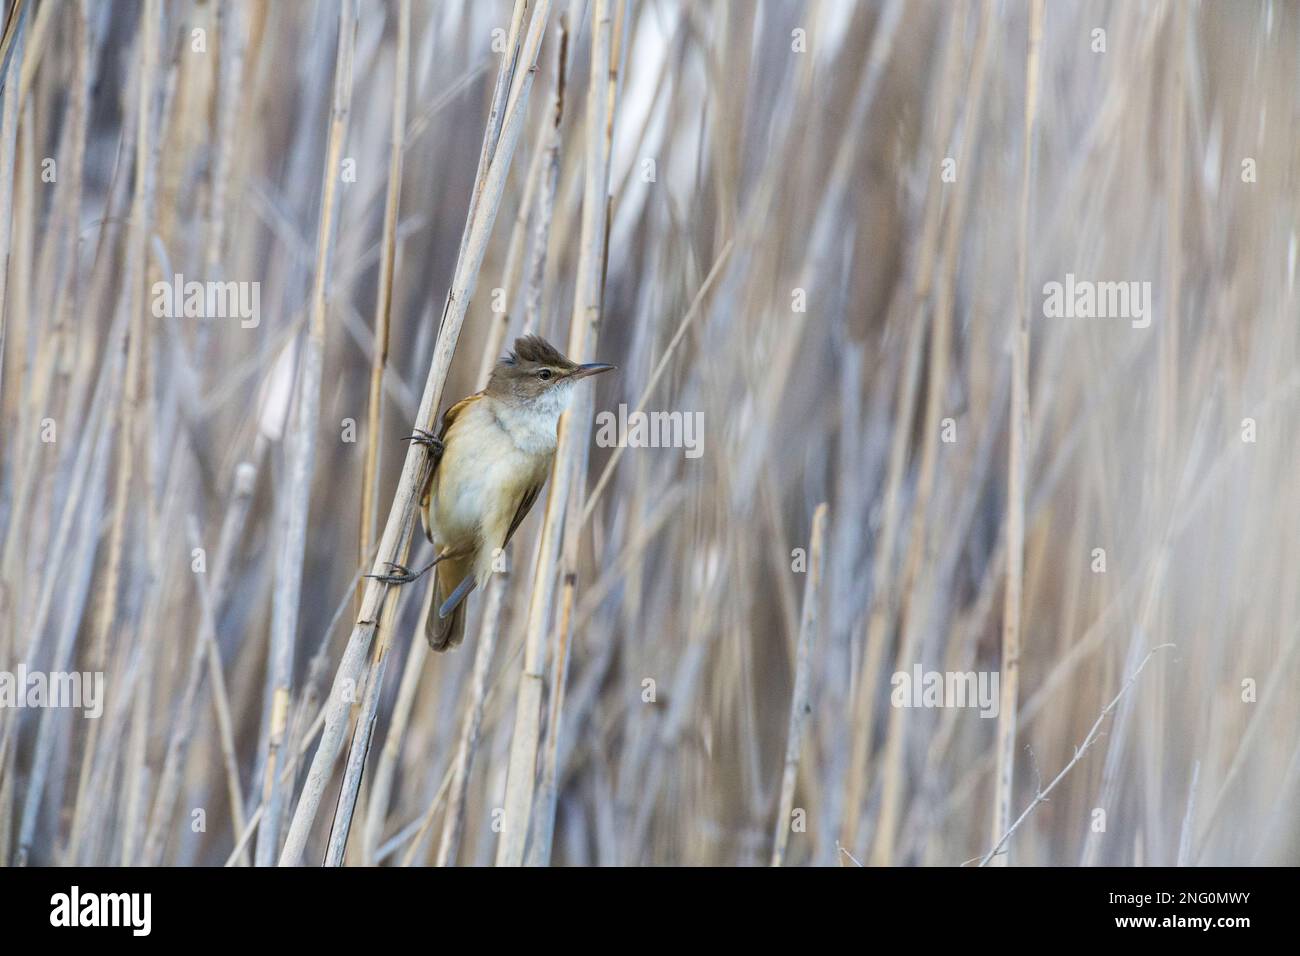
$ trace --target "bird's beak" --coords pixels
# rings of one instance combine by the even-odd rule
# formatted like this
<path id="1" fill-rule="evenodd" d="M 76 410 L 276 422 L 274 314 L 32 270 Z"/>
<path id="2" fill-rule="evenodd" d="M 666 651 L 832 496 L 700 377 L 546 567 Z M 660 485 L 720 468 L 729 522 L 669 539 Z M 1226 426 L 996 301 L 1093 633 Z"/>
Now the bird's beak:
<path id="1" fill-rule="evenodd" d="M 608 371 L 616 369 L 617 366 L 606 363 L 591 363 L 587 364 L 578 365 L 571 374 L 572 379 L 576 380 L 591 376 Z"/>

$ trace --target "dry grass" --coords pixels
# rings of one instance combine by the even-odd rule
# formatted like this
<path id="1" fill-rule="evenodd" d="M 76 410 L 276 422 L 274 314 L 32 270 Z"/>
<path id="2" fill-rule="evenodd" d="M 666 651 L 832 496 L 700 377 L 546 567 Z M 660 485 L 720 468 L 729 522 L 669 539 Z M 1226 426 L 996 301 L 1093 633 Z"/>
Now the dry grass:
<path id="1" fill-rule="evenodd" d="M 5 33 L 0 135 L 0 607 L 0 670 L 104 672 L 103 716 L 56 708 L 0 709 L 0 859 L 31 863 L 666 864 L 1186 864 L 1299 862 L 1300 620 L 1300 346 L 1295 279 L 1300 211 L 1300 11 L 1286 3 L 1044 4 L 1037 71 L 1029 67 L 1029 3 L 628 3 L 618 0 L 360 4 L 323 3 L 70 1 L 22 4 Z M 475 598 L 465 648 L 428 655 L 417 628 L 424 587 L 388 588 L 361 576 L 388 559 L 428 560 L 411 518 L 425 453 L 399 441 L 481 383 L 493 357 L 525 328 L 619 368 L 574 404 L 549 490 L 510 547 L 509 570 Z M 891 707 L 891 676 L 913 668 L 1002 673 L 1001 720 L 968 709 Z M 1153 322 L 1045 316 L 1043 286 L 1077 279 L 1151 282 Z M 593 417 L 619 408 L 703 413 L 703 453 L 599 445 Z M 184 279 L 259 284 L 260 320 L 155 316 L 153 283 Z M 1027 130 L 1027 77 L 1038 90 Z"/>

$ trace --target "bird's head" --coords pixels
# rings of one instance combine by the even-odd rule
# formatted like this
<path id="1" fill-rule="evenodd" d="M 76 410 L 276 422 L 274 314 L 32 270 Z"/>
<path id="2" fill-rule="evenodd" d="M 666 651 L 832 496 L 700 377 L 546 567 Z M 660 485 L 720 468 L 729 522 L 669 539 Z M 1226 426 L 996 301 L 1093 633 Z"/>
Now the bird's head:
<path id="1" fill-rule="evenodd" d="M 553 410 L 557 416 L 566 408 L 574 385 L 584 378 L 614 369 L 614 365 L 603 363 L 576 364 L 540 336 L 530 335 L 516 339 L 512 352 L 503 357 L 493 368 L 486 391 L 491 396 L 512 405 L 529 407 L 539 410 Z"/>

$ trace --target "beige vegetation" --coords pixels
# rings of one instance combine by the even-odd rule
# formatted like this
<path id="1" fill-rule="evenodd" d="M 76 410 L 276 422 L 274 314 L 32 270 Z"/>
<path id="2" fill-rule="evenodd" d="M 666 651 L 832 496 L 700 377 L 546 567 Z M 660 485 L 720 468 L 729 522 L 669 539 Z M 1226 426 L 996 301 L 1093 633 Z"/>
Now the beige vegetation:
<path id="1" fill-rule="evenodd" d="M 1300 788 L 1300 321 L 1295 282 L 1300 209 L 1300 9 L 1285 3 L 563 1 L 270 3 L 251 0 L 8 1 L 0 126 L 0 588 L 0 672 L 104 672 L 102 717 L 54 707 L 0 707 L 0 856 L 6 863 L 687 864 L 1296 864 Z M 425 586 L 389 587 L 361 575 L 392 559 L 420 567 L 432 557 L 414 515 L 426 452 L 400 440 L 483 383 L 489 365 L 522 331 L 540 332 L 578 361 L 616 362 L 565 418 L 552 480 L 509 548 L 508 568 L 475 598 L 462 648 L 430 655 L 418 628 Z M 702 451 L 598 444 L 594 418 L 620 409 L 703 415 Z M 890 706 L 894 673 L 998 672 L 1001 708 Z M 1091 283 L 1150 283 L 1150 322 L 1044 311 L 1044 286 L 1069 276 Z M 154 286 L 180 277 L 214 287 L 215 316 L 156 315 Z"/>

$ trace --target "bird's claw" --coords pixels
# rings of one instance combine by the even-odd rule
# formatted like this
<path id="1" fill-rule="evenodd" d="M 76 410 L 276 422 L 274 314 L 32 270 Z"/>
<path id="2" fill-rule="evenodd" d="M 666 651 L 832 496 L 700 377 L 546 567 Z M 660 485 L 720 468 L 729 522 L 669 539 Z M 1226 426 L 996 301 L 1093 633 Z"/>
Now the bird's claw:
<path id="1" fill-rule="evenodd" d="M 441 457 L 445 449 L 445 443 L 435 435 L 430 432 L 416 428 L 413 434 L 403 439 L 428 448 L 434 457 Z"/>
<path id="2" fill-rule="evenodd" d="M 390 562 L 384 562 L 391 569 L 391 573 L 385 574 L 366 574 L 365 577 L 375 579 L 386 584 L 398 585 L 409 583 L 417 579 L 423 572 L 415 573 L 402 564 Z"/>

